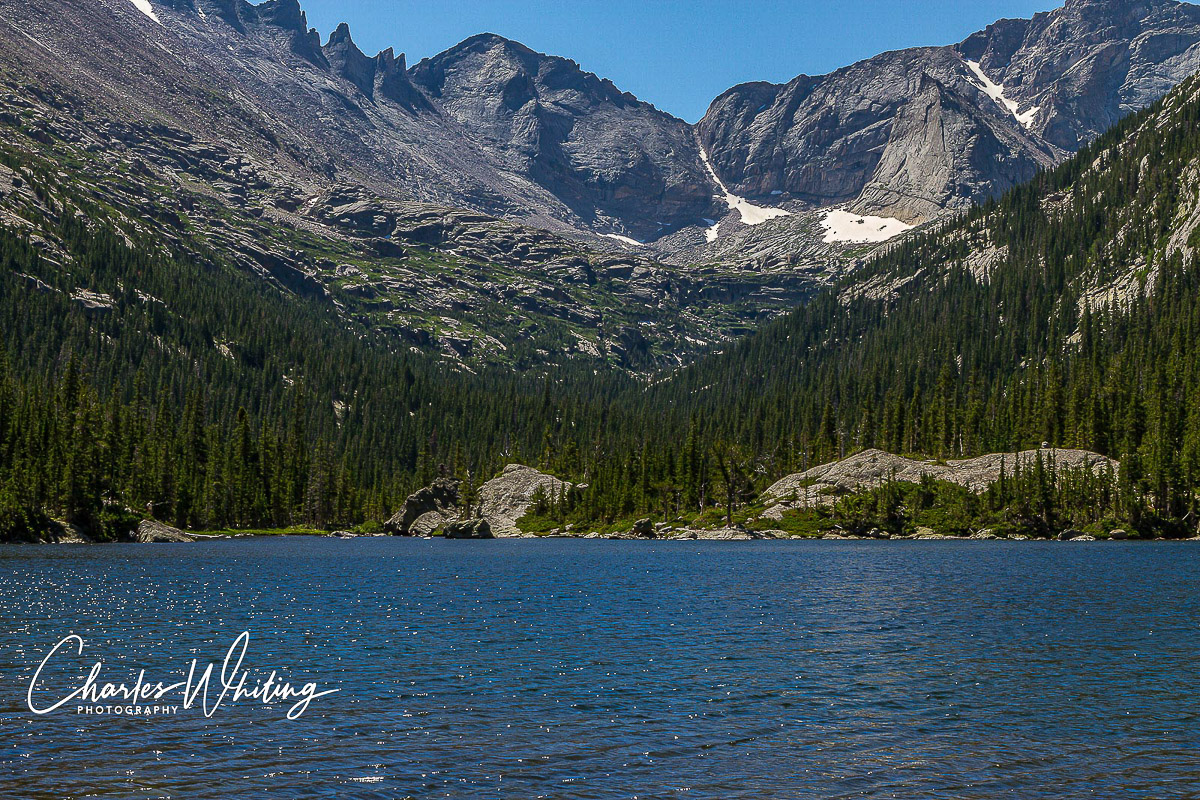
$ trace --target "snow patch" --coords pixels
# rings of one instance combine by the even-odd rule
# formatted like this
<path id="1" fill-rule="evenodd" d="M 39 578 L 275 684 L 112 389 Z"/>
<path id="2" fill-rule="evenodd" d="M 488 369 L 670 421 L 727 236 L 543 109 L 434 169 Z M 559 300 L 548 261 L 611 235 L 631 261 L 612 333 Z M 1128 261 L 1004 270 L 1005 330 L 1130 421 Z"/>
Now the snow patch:
<path id="1" fill-rule="evenodd" d="M 877 243 L 887 241 L 915 227 L 896 219 L 873 216 L 861 216 L 842 209 L 832 209 L 825 215 L 822 224 L 826 231 L 824 242 L 830 244 L 840 242 L 865 243 Z"/>
<path id="2" fill-rule="evenodd" d="M 981 88 L 986 94 L 1002 106 L 1020 123 L 1028 129 L 1032 127 L 1041 108 L 1037 106 L 1024 113 L 1020 113 L 1020 106 L 1018 102 L 1006 98 L 1004 94 L 1004 86 L 995 83 L 983 72 L 979 62 L 964 59 L 965 64 L 982 84 Z"/>
<path id="3" fill-rule="evenodd" d="M 616 234 L 607 233 L 609 234 L 602 234 L 603 236 L 623 243 L 631 246 L 640 247 L 644 246 L 644 243 L 628 237 Z"/>
<path id="4" fill-rule="evenodd" d="M 706 218 L 702 221 L 708 226 L 705 231 L 705 235 L 707 243 L 714 243 L 719 237 L 719 229 L 720 225 L 719 221 Z"/>
<path id="5" fill-rule="evenodd" d="M 700 147 L 701 158 L 711 177 L 722 193 L 729 209 L 739 211 L 742 223 L 748 226 L 755 226 L 776 218 L 790 216 L 791 212 L 781 209 L 763 207 L 752 204 L 747 200 L 731 193 L 717 175 L 704 148 Z"/>
<path id="6" fill-rule="evenodd" d="M 149 0 L 130 0 L 131 3 L 141 12 L 150 19 L 161 25 L 161 21 L 157 17 Z"/>

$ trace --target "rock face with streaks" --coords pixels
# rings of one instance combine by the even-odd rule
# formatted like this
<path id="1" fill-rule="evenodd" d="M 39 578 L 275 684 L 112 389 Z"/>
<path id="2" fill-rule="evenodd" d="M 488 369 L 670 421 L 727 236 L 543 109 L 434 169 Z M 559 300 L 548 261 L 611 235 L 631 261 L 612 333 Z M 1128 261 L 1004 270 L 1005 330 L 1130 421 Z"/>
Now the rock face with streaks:
<path id="1" fill-rule="evenodd" d="M 124 209 L 129 229 L 151 234 L 170 249 L 201 241 L 271 287 L 322 304 L 353 324 L 393 333 L 399 345 L 432 351 L 451 361 L 537 367 L 585 358 L 637 372 L 680 365 L 793 308 L 855 266 L 871 249 L 825 236 L 830 205 L 847 205 L 855 213 L 919 223 L 996 194 L 1073 152 L 1121 115 L 1152 102 L 1200 65 L 1200 8 L 1168 0 L 1077 0 L 1028 20 L 1003 20 L 953 46 L 918 48 L 885 54 L 821 77 L 801 76 L 784 85 L 749 83 L 722 94 L 697 126 L 674 118 L 568 61 L 486 33 L 411 67 L 401 53 L 364 54 L 342 24 L 323 43 L 296 0 L 149 0 L 152 16 L 127 0 L 0 0 L 0 144 L 60 161 L 37 178 L 25 167 L 0 166 L 0 224 L 23 227 L 55 212 L 43 202 L 49 181 L 71 183 L 105 205 Z M 112 299 L 76 282 L 72 299 L 97 320 L 115 315 Z M 740 210 L 755 205 L 771 213 L 751 227 Z M 56 243 L 46 236 L 44 255 L 57 260 Z M 235 359 L 237 343 L 213 343 Z"/>
<path id="2" fill-rule="evenodd" d="M 561 232 L 662 243 L 664 255 L 696 245 L 681 230 L 699 235 L 730 213 L 701 158 L 702 145 L 718 175 L 733 193 L 770 205 L 851 203 L 857 210 L 917 222 L 997 193 L 1082 146 L 1126 113 L 1151 103 L 1200 66 L 1200 8 L 1170 0 L 1077 0 L 1028 20 L 1003 20 L 953 46 L 917 48 L 887 53 L 820 77 L 801 76 L 784 85 L 751 82 L 720 95 L 697 127 L 659 110 L 564 58 L 546 55 L 494 34 L 480 34 L 412 67 L 390 49 L 371 57 L 361 51 L 343 23 L 322 43 L 296 0 L 157 0 L 152 19 L 127 0 L 0 1 L 0 53 L 11 74 L 33 86 L 77 95 L 119 124 L 156 130 L 193 150 L 200 143 L 234 147 L 245 162 L 238 168 L 269 185 L 288 184 L 282 202 L 302 202 L 317 186 L 360 185 L 385 198 L 460 207 Z"/>
<path id="3" fill-rule="evenodd" d="M 1200 67 L 1200 7 L 1168 0 L 1069 0 L 1064 7 L 1026 20 L 1002 20 L 955 46 L 911 49 L 878 56 L 822 77 L 801 76 L 785 85 L 755 83 L 734 87 L 716 100 L 697 129 L 720 177 L 734 191 L 752 198 L 774 193 L 819 204 L 848 203 L 859 213 L 884 215 L 916 223 L 996 194 L 1083 146 L 1125 114 L 1151 104 Z"/>
<path id="4" fill-rule="evenodd" d="M 346 24 L 338 26 L 323 44 L 297 0 L 269 0 L 256 6 L 244 0 L 151 0 L 153 19 L 128 0 L 41 0 L 0 0 L 0 59 L 29 86 L 70 91 L 120 123 L 178 129 L 199 140 L 237 149 L 271 182 L 290 183 L 302 197 L 328 184 L 363 185 L 381 197 L 459 207 L 565 233 L 650 239 L 711 214 L 713 190 L 690 125 L 634 97 L 568 59 L 545 55 L 496 35 L 480 34 L 410 68 L 404 55 L 388 49 L 373 56 L 361 52 Z"/>

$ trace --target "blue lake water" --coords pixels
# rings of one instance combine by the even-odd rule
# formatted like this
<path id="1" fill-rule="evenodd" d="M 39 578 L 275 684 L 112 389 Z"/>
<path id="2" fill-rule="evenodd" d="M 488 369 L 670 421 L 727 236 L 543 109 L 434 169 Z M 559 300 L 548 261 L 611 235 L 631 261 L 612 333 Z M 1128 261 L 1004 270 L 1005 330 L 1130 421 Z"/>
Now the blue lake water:
<path id="1" fill-rule="evenodd" d="M 0 796 L 7 798 L 905 798 L 1154 798 L 1200 798 L 1200 547 L 1189 544 L 942 542 L 697 542 L 336 540 L 291 538 L 220 541 L 188 546 L 0 547 Z M 266 706 L 244 698 L 205 714 L 198 708 L 150 717 L 80 715 L 73 704 L 44 716 L 29 712 L 26 693 L 35 669 L 55 643 L 76 633 L 86 649 L 61 649 L 47 667 L 41 699 L 64 694 L 97 659 L 104 662 L 101 680 L 181 679 L 192 659 L 219 662 L 242 630 L 251 635 L 244 667 L 257 675 L 274 671 L 339 692 L 314 701 L 299 719 L 286 719 L 287 702 Z"/>

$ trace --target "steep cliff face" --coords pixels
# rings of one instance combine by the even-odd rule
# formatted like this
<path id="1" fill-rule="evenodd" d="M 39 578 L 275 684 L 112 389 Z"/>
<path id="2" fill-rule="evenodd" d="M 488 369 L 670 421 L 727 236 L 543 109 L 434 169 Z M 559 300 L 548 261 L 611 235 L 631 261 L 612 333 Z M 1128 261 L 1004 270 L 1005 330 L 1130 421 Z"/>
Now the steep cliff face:
<path id="1" fill-rule="evenodd" d="M 332 72 L 350 83 L 364 96 L 372 101 L 386 99 L 413 113 L 433 113 L 435 108 L 408 78 L 405 54 L 396 56 L 390 48 L 371 58 L 365 55 L 352 40 L 349 26 L 343 22 L 331 35 L 322 52 Z"/>
<path id="2" fill-rule="evenodd" d="M 716 100 L 698 129 L 721 177 L 750 198 L 776 194 L 814 204 L 853 203 L 861 213 L 879 213 L 909 222 L 924 222 L 947 208 L 956 208 L 989 196 L 1062 157 L 1060 152 L 1038 140 L 972 82 L 970 71 L 963 59 L 949 47 L 892 52 L 821 78 L 800 77 L 785 86 L 754 85 L 735 88 Z"/>
<path id="3" fill-rule="evenodd" d="M 531 179 L 568 205 L 591 228 L 639 239 L 655 239 L 668 229 L 693 223 L 708 213 L 713 203 L 711 183 L 703 167 L 690 126 L 583 70 L 573 61 L 539 54 L 520 44 L 491 34 L 483 33 L 413 68 L 412 79 L 507 169 Z"/>
<path id="4" fill-rule="evenodd" d="M 1095 138 L 1127 114 L 1151 104 L 1200 68 L 1200 7 L 1170 0 L 1070 0 L 1058 11 L 1036 15 L 1031 21 L 1003 21 L 965 40 L 956 49 L 1004 87 L 1006 94 L 1026 107 L 1039 108 L 1029 127 L 1050 143 L 1071 152 Z"/>
<path id="5" fill-rule="evenodd" d="M 1050 148 L 1040 147 L 981 107 L 971 93 L 956 91 L 924 73 L 914 95 L 898 109 L 881 155 L 854 206 L 862 213 L 895 217 L 914 224 L 932 219 L 947 210 L 993 198 L 1007 188 L 1031 178 L 1038 170 L 1052 165 L 1057 154 Z"/>
<path id="6" fill-rule="evenodd" d="M 637 232 L 644 221 L 665 222 L 654 203 L 637 198 L 638 176 L 584 135 L 592 120 L 572 122 L 557 161 L 470 129 L 414 81 L 402 55 L 365 55 L 342 26 L 318 49 L 298 5 L 190 0 L 136 5 L 128 0 L 45 0 L 36 4 L 0 0 L 0 226 L 37 230 L 58 264 L 68 261 L 51 228 L 67 191 L 78 191 L 111 211 L 123 236 L 152 238 L 168 248 L 219 257 L 277 291 L 335 310 L 340 322 L 394 335 L 396 346 L 436 352 L 453 362 L 537 367 L 584 358 L 636 371 L 680 363 L 804 301 L 816 287 L 810 273 L 769 274 L 731 262 L 718 268 L 657 264 L 655 251 L 601 237 L 604 232 Z M 612 123 L 623 130 L 647 121 L 670 131 L 673 146 L 690 148 L 697 176 L 676 178 L 668 159 L 653 169 L 663 183 L 694 181 L 691 195 L 706 207 L 712 200 L 690 128 L 562 62 L 523 52 L 537 62 L 538 103 L 574 103 L 580 94 L 634 118 Z M 608 217 L 574 211 L 547 187 L 568 185 L 579 198 L 612 172 Z M 656 142 L 653 132 L 612 146 L 635 164 L 642 141 Z M 76 278 L 81 300 L 101 313 L 109 301 Z M 599 178 L 588 175 L 587 144 Z M 570 178 L 554 178 L 560 165 Z"/>
<path id="7" fill-rule="evenodd" d="M 956 46 L 914 49 L 881 55 L 823 77 L 800 76 L 784 86 L 758 83 L 735 87 L 717 99 L 699 125 L 699 134 L 721 178 L 735 191 L 754 198 L 776 194 L 818 204 L 850 203 L 856 211 L 920 222 L 1003 191 L 1081 147 L 1128 112 L 1148 105 L 1200 67 L 1200 7 L 1163 0 L 1071 0 L 1063 8 L 1025 20 L 1002 20 Z"/>

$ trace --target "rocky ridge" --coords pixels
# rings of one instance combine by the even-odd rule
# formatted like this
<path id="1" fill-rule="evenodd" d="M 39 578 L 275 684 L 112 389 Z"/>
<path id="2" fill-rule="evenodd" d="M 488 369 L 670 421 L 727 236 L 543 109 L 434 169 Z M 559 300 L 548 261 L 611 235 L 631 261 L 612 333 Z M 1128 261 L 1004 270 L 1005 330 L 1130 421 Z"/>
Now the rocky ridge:
<path id="1" fill-rule="evenodd" d="M 62 249 L 30 220 L 61 214 L 62 198 L 45 202 L 64 182 L 116 216 L 114 222 L 131 241 L 143 233 L 169 248 L 193 248 L 235 264 L 281 290 L 326 305 L 343 323 L 473 368 L 490 363 L 527 368 L 591 359 L 641 373 L 678 366 L 791 308 L 853 267 L 878 245 L 829 239 L 825 226 L 830 203 L 918 223 L 992 194 L 1060 159 L 1125 111 L 1147 104 L 1199 63 L 1197 7 L 1163 0 L 1124 3 L 1077 0 L 1031 20 L 1002 21 L 955 46 L 889 53 L 819 78 L 801 77 L 783 87 L 756 83 L 727 91 L 698 126 L 689 126 L 571 63 L 493 35 L 480 35 L 410 69 L 402 53 L 363 54 L 344 25 L 322 43 L 296 0 L 163 0 L 148 17 L 127 0 L 0 2 L 0 119 L 6 150 L 17 160 L 0 171 L 0 218 L 41 238 L 50 264 Z M 111 311 L 103 290 L 80 282 L 71 295 L 93 315 Z M 746 225 L 740 209 L 752 204 L 789 214 Z M 238 342 L 214 342 L 212 346 L 239 358 Z M 29 158 L 42 161 L 37 171 L 18 166 Z"/>
<path id="2" fill-rule="evenodd" d="M 697 129 L 720 177 L 735 191 L 752 198 L 773 196 L 823 205 L 844 203 L 857 212 L 922 222 L 997 194 L 1081 148 L 1127 113 L 1148 106 L 1200 67 L 1200 7 L 1168 0 L 1068 0 L 1064 7 L 1023 20 L 1002 20 L 952 46 L 909 49 L 881 55 L 821 77 L 800 76 L 785 85 L 751 83 L 735 87 L 716 99 Z"/>
<path id="3" fill-rule="evenodd" d="M 391 49 L 368 57 L 342 24 L 323 43 L 296 0 L 162 0 L 149 17 L 127 0 L 0 2 L 0 54 L 11 82 L 36 102 L 53 105 L 68 96 L 90 107 L 102 126 L 135 146 L 169 145 L 195 151 L 231 149 L 237 180 L 224 187 L 237 199 L 246 180 L 273 187 L 276 201 L 294 210 L 330 184 L 364 187 L 380 198 L 459 207 L 587 239 L 592 246 L 620 250 L 648 245 L 651 255 L 673 262 L 736 259 L 741 248 L 722 246 L 721 239 L 750 230 L 724 198 L 725 191 L 796 214 L 846 203 L 855 211 L 919 222 L 997 193 L 1077 149 L 1127 111 L 1146 106 L 1200 65 L 1200 13 L 1195 6 L 1163 0 L 1077 0 L 1028 20 L 1003 20 L 956 45 L 890 52 L 821 77 L 800 76 L 786 85 L 747 83 L 721 95 L 698 126 L 687 125 L 564 58 L 546 55 L 494 34 L 480 34 L 412 67 Z M 778 216 L 760 227 L 786 232 L 753 259 L 819 271 L 822 261 L 811 252 L 815 237 Z M 208 169 L 191 156 L 173 167 L 183 172 Z"/>

